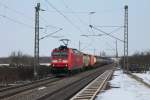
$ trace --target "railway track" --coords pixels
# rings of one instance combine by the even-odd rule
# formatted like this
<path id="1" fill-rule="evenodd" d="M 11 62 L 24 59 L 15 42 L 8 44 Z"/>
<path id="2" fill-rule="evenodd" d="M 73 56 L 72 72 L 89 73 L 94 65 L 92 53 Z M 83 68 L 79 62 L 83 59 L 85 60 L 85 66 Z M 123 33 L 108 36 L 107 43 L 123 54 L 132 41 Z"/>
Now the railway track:
<path id="1" fill-rule="evenodd" d="M 0 89 L 0 99 L 1 99 L 14 95 L 18 93 L 32 89 L 40 86 L 43 85 L 53 82 L 57 81 L 58 80 L 60 79 L 55 77 L 56 76 L 53 76 L 43 79 L 35 81 L 34 81 L 30 83 L 25 84 L 16 86 L 12 86 Z"/>
<path id="2" fill-rule="evenodd" d="M 2 99 L 3 100 L 63 100 L 68 99 L 70 98 L 80 90 L 97 77 L 105 71 L 105 70 L 112 69 L 112 66 L 114 65 L 105 65 L 105 66 L 95 69 L 87 71 L 86 71 L 82 73 L 77 74 L 70 77 L 68 77 L 55 81 L 47 83 L 48 84 L 39 85 L 36 87 L 31 89 L 31 87 L 29 90 L 27 89 L 23 91 Z"/>
<path id="3" fill-rule="evenodd" d="M 50 76 L 52 77 L 48 77 L 43 79 L 37 80 L 27 83 L 13 86 L 9 86 L 0 88 L 0 92 L 2 92 L 13 89 L 18 88 L 24 86 L 25 86 L 36 83 L 43 81 L 48 80 L 54 77 L 55 76 Z"/>
<path id="4" fill-rule="evenodd" d="M 61 88 L 55 91 L 40 98 L 37 99 L 40 100 L 67 100 L 69 99 L 76 93 L 81 89 L 86 86 L 86 85 L 92 81 L 101 74 L 107 69 L 109 69 L 108 66 L 104 66 L 103 68 L 99 68 L 98 70 L 94 71 L 91 73 L 83 77 L 81 77 L 83 78 L 75 81 L 75 82 L 68 84 L 68 85 Z"/>

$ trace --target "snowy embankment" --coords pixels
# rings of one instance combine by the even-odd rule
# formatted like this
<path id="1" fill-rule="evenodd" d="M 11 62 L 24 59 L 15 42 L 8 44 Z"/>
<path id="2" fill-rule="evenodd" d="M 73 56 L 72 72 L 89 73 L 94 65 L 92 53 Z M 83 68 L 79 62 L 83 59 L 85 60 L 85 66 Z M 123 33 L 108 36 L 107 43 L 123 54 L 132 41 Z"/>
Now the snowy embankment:
<path id="1" fill-rule="evenodd" d="M 150 84 L 150 72 L 145 72 L 147 73 L 132 73 L 135 75 L 143 79 L 143 81 L 149 84 Z"/>
<path id="2" fill-rule="evenodd" d="M 110 89 L 103 92 L 97 96 L 96 100 L 150 100 L 150 89 L 144 86 L 144 85 L 129 77 L 129 76 L 125 74 L 124 75 L 122 71 L 118 70 L 119 71 L 115 71 L 114 74 L 113 78 L 110 82 L 110 86 L 113 88 L 110 88 Z"/>

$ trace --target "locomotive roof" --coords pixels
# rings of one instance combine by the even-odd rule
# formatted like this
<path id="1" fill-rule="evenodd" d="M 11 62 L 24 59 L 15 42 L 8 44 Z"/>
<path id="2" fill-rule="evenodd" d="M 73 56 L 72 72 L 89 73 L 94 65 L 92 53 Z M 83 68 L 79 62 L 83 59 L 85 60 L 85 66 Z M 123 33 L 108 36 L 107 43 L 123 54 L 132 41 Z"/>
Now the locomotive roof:
<path id="1" fill-rule="evenodd" d="M 92 54 L 87 54 L 78 50 L 74 48 L 69 48 L 66 46 L 60 45 L 62 46 L 58 46 L 60 47 L 53 49 L 57 51 L 58 49 L 58 51 L 61 50 L 65 50 L 72 49 L 74 51 L 72 52 L 79 53 L 85 55 L 90 55 Z"/>
<path id="2" fill-rule="evenodd" d="M 56 50 L 65 50 L 72 49 L 72 50 L 83 54 L 85 53 L 81 52 L 78 50 L 74 48 L 69 48 L 66 46 L 60 45 L 62 46 L 58 46 L 60 47 L 53 49 Z"/>

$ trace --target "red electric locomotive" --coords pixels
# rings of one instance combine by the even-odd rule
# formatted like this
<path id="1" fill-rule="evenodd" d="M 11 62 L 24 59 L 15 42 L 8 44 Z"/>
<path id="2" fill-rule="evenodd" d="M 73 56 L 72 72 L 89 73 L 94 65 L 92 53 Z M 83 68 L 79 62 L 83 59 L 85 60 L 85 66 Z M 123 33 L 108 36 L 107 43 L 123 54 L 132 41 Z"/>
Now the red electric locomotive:
<path id="1" fill-rule="evenodd" d="M 56 48 L 52 51 L 51 56 L 52 57 L 51 62 L 52 69 L 53 73 L 66 73 L 70 72 L 69 73 L 74 70 L 77 69 L 81 69 L 83 66 L 83 54 L 77 50 L 72 48 L 68 48 L 67 46 L 61 46 L 58 48 Z"/>
<path id="2" fill-rule="evenodd" d="M 90 67 L 93 67 L 96 62 L 96 57 L 91 55 L 86 54 L 81 52 L 76 49 L 70 48 L 67 47 L 68 43 L 69 40 L 67 39 L 61 39 L 60 42 L 61 40 L 64 44 L 64 46 L 62 45 L 59 47 L 54 49 L 51 54 L 51 65 L 52 69 L 51 67 L 53 73 L 59 75 L 59 74 L 63 74 L 70 73 L 75 70 L 86 69 Z"/>

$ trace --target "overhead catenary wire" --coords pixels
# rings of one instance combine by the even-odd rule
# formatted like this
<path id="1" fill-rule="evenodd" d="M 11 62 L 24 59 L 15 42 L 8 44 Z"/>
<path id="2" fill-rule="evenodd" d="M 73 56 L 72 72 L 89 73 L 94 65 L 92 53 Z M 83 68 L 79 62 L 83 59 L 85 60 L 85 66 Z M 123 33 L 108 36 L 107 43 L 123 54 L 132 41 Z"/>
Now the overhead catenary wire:
<path id="1" fill-rule="evenodd" d="M 119 27 L 115 29 L 108 33 L 108 34 L 112 34 L 120 30 L 121 29 L 123 28 L 121 27 Z M 108 35 L 106 34 L 100 34 L 103 35 Z"/>
<path id="2" fill-rule="evenodd" d="M 47 25 L 44 27 L 50 27 L 56 29 L 62 29 L 62 28 L 52 25 Z"/>
<path id="3" fill-rule="evenodd" d="M 89 14 L 89 12 L 87 11 L 70 11 L 58 10 L 66 14 L 77 14 L 75 15 L 80 14 Z M 104 12 L 106 13 L 108 11 L 98 11 L 95 13 L 100 14 Z M 57 12 L 53 10 L 49 10 L 49 12 L 53 13 L 57 13 Z M 109 12 L 111 12 L 110 10 Z"/>
<path id="4" fill-rule="evenodd" d="M 85 46 L 80 50 L 82 51 L 90 47 L 91 47 L 92 43 L 96 40 L 92 39 L 91 40 L 91 41 Z"/>
<path id="5" fill-rule="evenodd" d="M 92 25 L 89 25 L 89 27 L 93 28 L 109 36 L 116 39 L 117 40 L 118 40 L 124 43 L 124 40 L 122 40 L 108 33 L 103 31 L 103 30 L 97 28 Z"/>
<path id="6" fill-rule="evenodd" d="M 67 21 L 75 28 L 82 33 L 82 30 L 77 26 L 65 15 L 59 10 L 54 6 L 47 0 L 44 1 L 48 3 L 47 4 L 57 12 L 67 20 L 65 21 Z"/>
<path id="7" fill-rule="evenodd" d="M 53 27 L 53 29 L 57 29 L 57 30 L 51 33 L 50 32 L 50 37 L 55 38 L 60 38 L 65 36 L 52 36 L 54 32 L 55 33 L 56 33 L 63 29 L 64 28 L 62 28 L 55 26 L 51 25 L 47 25 L 43 28 L 41 29 L 45 29 L 44 33 L 47 34 L 47 30 L 50 26 L 51 30 Z M 43 36 L 45 37 L 46 36 L 47 38 L 47 35 Z M 49 34 L 48 35 L 49 37 Z"/>
<path id="8" fill-rule="evenodd" d="M 84 25 L 89 25 L 87 23 L 82 20 L 80 19 L 82 18 L 80 18 L 75 14 L 74 13 L 74 11 L 68 6 L 64 0 L 61 0 L 64 6 L 69 10 L 71 10 L 69 11 L 73 13 L 71 14 L 74 14 L 74 16 L 78 19 L 80 23 Z"/>
<path id="9" fill-rule="evenodd" d="M 61 38 L 65 36 L 63 36 L 50 36 L 53 38 Z"/>
<path id="10" fill-rule="evenodd" d="M 28 16 L 22 12 L 19 11 L 9 7 L 5 4 L 4 3 L 0 3 L 0 6 L 2 6 L 6 9 L 8 9 L 13 12 L 19 15 L 24 16 L 24 18 L 26 18 L 30 20 L 33 20 L 33 18 Z M 35 28 L 31 26 L 17 20 L 9 17 L 1 14 L 0 16 L 7 19 L 16 23 L 21 24 L 25 26 Z M 46 26 L 53 28 L 58 28 L 56 29 L 61 28 L 53 25 L 46 25 L 45 23 L 45 27 L 48 27 Z M 48 22 L 41 16 L 40 15 L 40 19 L 46 23 Z"/>
<path id="11" fill-rule="evenodd" d="M 58 30 L 49 34 L 44 36 L 39 39 L 40 40 L 44 39 L 45 38 L 49 37 L 58 32 L 62 30 L 62 28 Z M 58 36 L 54 36 L 52 37 L 56 37 Z"/>
<path id="12" fill-rule="evenodd" d="M 101 36 L 105 35 L 112 34 L 120 30 L 121 28 L 122 30 L 122 26 L 117 26 L 118 28 L 117 28 L 114 30 L 113 30 L 107 34 L 94 34 L 94 31 L 93 34 L 94 35 L 82 34 L 81 36 L 89 37 L 90 36 Z M 92 27 L 90 27 L 92 31 L 94 30 L 92 28 Z M 111 27 L 110 25 L 109 27 Z M 115 27 L 116 27 L 116 26 L 115 26 Z"/>
<path id="13" fill-rule="evenodd" d="M 21 12 L 10 7 L 3 3 L 0 3 L 0 6 L 2 6 L 6 9 L 7 9 L 12 12 L 22 16 L 24 16 L 24 18 L 31 20 L 33 20 L 33 18 L 28 16 L 22 12 Z M 33 28 L 34 30 L 34 27 L 30 25 L 24 23 L 15 19 L 2 14 L 0 14 L 0 16 L 13 22 L 24 26 L 29 28 Z"/>
<path id="14" fill-rule="evenodd" d="M 103 26 L 105 25 L 101 26 L 94 25 L 95 27 L 108 28 L 118 28 L 114 30 L 113 30 L 107 34 L 111 34 L 116 32 L 125 27 L 123 26 Z M 91 27 L 90 27 L 91 29 L 93 28 Z"/>
<path id="15" fill-rule="evenodd" d="M 89 24 L 85 22 L 75 14 L 74 11 L 68 6 L 64 0 L 61 0 L 65 7 L 71 11 L 73 15 L 74 14 L 74 16 L 78 19 L 81 24 L 88 26 Z M 89 15 L 96 13 L 97 12 L 91 11 L 93 12 L 83 12 Z M 94 32 L 91 28 L 93 35 L 95 35 L 95 33 Z M 91 19 L 92 18 L 88 19 L 91 20 Z M 90 22 L 90 21 L 89 20 L 89 22 Z"/>
<path id="16" fill-rule="evenodd" d="M 116 32 L 123 28 L 124 27 L 118 27 L 118 28 L 110 32 L 109 34 L 111 34 Z"/>
<path id="17" fill-rule="evenodd" d="M 24 18 L 26 18 L 30 20 L 33 20 L 33 18 L 28 16 L 24 13 L 19 11 L 12 8 L 11 8 L 5 4 L 4 3 L 0 3 L 0 5 L 4 7 L 4 8 L 9 10 L 19 15 L 24 16 Z"/>
<path id="18" fill-rule="evenodd" d="M 24 26 L 30 28 L 34 29 L 35 28 L 29 25 L 24 23 L 12 18 L 5 15 L 0 14 L 0 17 L 2 17 L 9 20 L 13 22 Z"/>
<path id="19" fill-rule="evenodd" d="M 12 12 L 24 17 L 25 18 L 32 21 L 33 19 L 33 17 L 29 16 L 22 12 L 10 7 L 3 3 L 0 3 L 0 5 L 4 7 L 6 9 L 7 9 Z M 46 23 L 48 22 L 41 16 L 40 17 L 41 21 L 45 22 Z M 46 24 L 44 25 L 46 26 Z"/>
<path id="20" fill-rule="evenodd" d="M 114 26 L 116 25 L 112 26 L 107 26 L 103 25 L 103 26 L 94 25 L 94 26 L 99 27 L 119 27 L 123 28 L 125 26 Z"/>
<path id="21" fill-rule="evenodd" d="M 72 11 L 74 12 L 70 11 L 65 11 L 59 10 L 62 12 L 66 14 L 86 14 L 90 12 L 78 11 Z M 54 13 L 58 13 L 55 11 L 49 10 L 49 12 Z"/>
<path id="22" fill-rule="evenodd" d="M 33 29 L 35 28 L 30 25 L 26 24 L 22 22 L 12 18 L 5 15 L 0 14 L 0 16 L 11 21 L 15 23 L 20 24 L 29 28 L 33 28 Z M 0 3 L 0 5 L 7 9 L 8 9 L 13 12 L 23 16 L 27 16 L 25 18 L 27 18 L 31 20 L 32 20 L 32 18 L 28 16 L 25 15 L 25 14 L 12 8 L 11 8 L 4 4 Z M 61 28 L 56 26 L 50 25 L 45 25 L 45 27 L 58 28 L 56 29 L 60 28 L 59 29 Z M 47 22 L 45 21 L 47 20 L 45 20 L 41 17 L 43 21 Z M 40 26 L 40 28 L 41 28 L 41 27 Z"/>
<path id="23" fill-rule="evenodd" d="M 74 16 L 75 17 L 77 18 L 82 25 L 86 25 L 87 27 L 88 23 L 84 22 L 80 17 L 79 19 L 79 15 L 78 17 L 73 10 L 68 6 L 64 0 L 61 0 L 63 4 L 65 7 L 66 8 L 70 11 L 70 14 L 71 12 Z M 90 42 L 87 46 L 83 47 L 83 49 L 80 49 L 81 51 L 85 49 L 90 45 L 92 45 L 92 42 L 94 41 Z M 86 15 L 88 13 L 89 15 L 89 12 L 86 12 Z"/>

